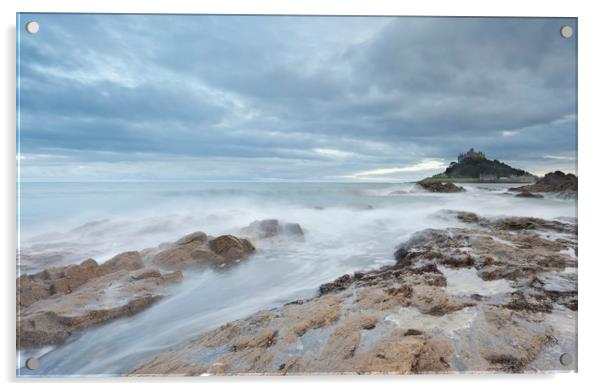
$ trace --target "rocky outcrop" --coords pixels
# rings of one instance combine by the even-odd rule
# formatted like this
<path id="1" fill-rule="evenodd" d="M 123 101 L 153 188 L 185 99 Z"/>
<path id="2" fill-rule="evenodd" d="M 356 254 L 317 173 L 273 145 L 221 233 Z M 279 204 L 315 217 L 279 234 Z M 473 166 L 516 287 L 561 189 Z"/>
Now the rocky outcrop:
<path id="1" fill-rule="evenodd" d="M 398 265 L 405 267 L 415 265 L 432 264 L 450 267 L 475 267 L 480 278 L 486 281 L 500 279 L 518 280 L 532 278 L 539 273 L 561 271 L 568 267 L 577 267 L 576 259 L 569 255 L 568 251 L 576 251 L 577 245 L 575 224 L 533 218 L 515 217 L 487 219 L 461 211 L 457 215 L 459 220 L 476 224 L 469 228 L 450 228 L 442 230 L 429 229 L 416 233 L 405 243 L 397 249 L 395 256 Z"/>
<path id="2" fill-rule="evenodd" d="M 173 270 L 183 270 L 191 268 L 210 267 L 219 269 L 229 267 L 244 259 L 255 251 L 255 248 L 249 240 L 231 235 L 223 235 L 215 238 L 209 237 L 204 233 L 199 231 L 185 236 L 172 244 L 163 245 L 156 249 L 145 250 L 145 258 L 150 260 L 151 263 L 162 268 Z"/>
<path id="3" fill-rule="evenodd" d="M 399 247 L 395 254 L 396 264 L 376 270 L 348 274 L 321 286 L 317 297 L 307 300 L 296 300 L 279 308 L 265 311 L 202 333 L 133 368 L 131 376 L 151 375 L 250 374 L 341 373 L 427 373 L 501 371 L 516 372 L 560 369 L 560 362 L 553 352 L 574 349 L 577 337 L 558 324 L 558 318 L 570 318 L 577 308 L 576 283 L 576 224 L 523 217 L 488 219 L 466 212 L 446 212 L 467 225 L 461 228 L 421 230 Z"/>
<path id="4" fill-rule="evenodd" d="M 538 180 L 535 184 L 512 188 L 508 189 L 511 191 L 538 193 L 558 193 L 565 196 L 576 196 L 578 191 L 578 178 L 572 174 L 566 174 L 561 171 L 549 172 L 542 178 Z"/>
<path id="5" fill-rule="evenodd" d="M 132 371 L 130 375 L 199 375 L 204 373 L 221 374 L 248 374 L 253 373 L 272 374 L 317 373 L 422 373 L 448 371 L 452 350 L 450 343 L 444 339 L 427 333 L 417 333 L 395 327 L 384 320 L 387 314 L 403 306 L 412 305 L 412 289 L 393 289 L 388 279 L 368 278 L 356 281 L 358 290 L 329 293 L 311 300 L 294 302 L 275 310 L 263 311 L 246 319 L 230 323 L 204 333 L 140 365 Z M 426 278 L 417 275 L 407 286 L 425 284 Z M 374 341 L 368 342 L 371 336 L 377 337 Z"/>
<path id="6" fill-rule="evenodd" d="M 276 219 L 267 219 L 263 220 L 258 220 L 253 222 L 248 226 L 241 230 L 241 234 L 249 236 L 256 239 L 260 239 L 273 238 L 278 236 L 282 236 L 298 238 L 303 238 L 304 232 L 300 225 L 296 223 L 289 223 L 280 221 Z"/>
<path id="7" fill-rule="evenodd" d="M 156 268 L 146 268 L 139 253 L 134 251 L 120 254 L 100 265 L 92 259 L 87 260 L 78 265 L 73 265 L 45 270 L 33 275 L 23 275 L 17 279 L 17 303 L 18 307 L 17 334 L 17 347 L 20 349 L 61 343 L 76 331 L 123 316 L 134 315 L 164 297 L 163 286 L 167 284 L 180 281 L 182 277 L 180 272 L 163 274 Z"/>
<path id="8" fill-rule="evenodd" d="M 47 269 L 31 275 L 25 274 L 21 276 L 17 279 L 17 306 L 21 308 L 28 307 L 37 301 L 53 296 L 67 294 L 71 293 L 80 286 L 92 279 L 120 270 L 136 270 L 145 266 L 138 252 L 133 251 L 120 254 L 100 265 L 95 260 L 91 259 L 85 260 L 80 265 L 76 264 L 60 267 Z"/>
<path id="9" fill-rule="evenodd" d="M 464 188 L 455 184 L 451 182 L 440 182 L 422 181 L 417 183 L 424 189 L 430 192 L 443 193 L 451 193 L 464 192 L 465 190 Z"/>
<path id="10" fill-rule="evenodd" d="M 562 234 L 570 234 L 576 242 L 577 227 L 576 222 L 568 218 L 560 218 L 557 220 L 549 220 L 531 217 L 519 217 L 515 216 L 496 218 L 486 218 L 470 212 L 445 210 L 441 212 L 441 216 L 456 218 L 462 222 L 466 223 L 475 224 L 483 228 L 496 229 L 504 231 L 520 231 L 527 230 L 540 233 L 544 232 L 556 231 Z"/>
<path id="11" fill-rule="evenodd" d="M 527 191 L 521 191 L 521 192 L 515 195 L 515 197 L 524 198 L 544 198 L 543 195 L 534 193 Z"/>
<path id="12" fill-rule="evenodd" d="M 238 238 L 232 235 L 223 235 L 209 241 L 209 247 L 214 253 L 223 258 L 226 262 L 230 262 L 242 259 L 255 250 L 255 247 L 246 239 Z"/>
<path id="13" fill-rule="evenodd" d="M 174 242 L 141 252 L 133 251 L 122 253 L 101 264 L 92 259 L 88 259 L 78 264 L 52 268 L 33 274 L 23 274 L 17 280 L 17 305 L 18 309 L 17 344 L 19 349 L 62 343 L 75 332 L 106 321 L 140 312 L 165 296 L 163 286 L 182 280 L 182 270 L 192 267 L 208 267 L 222 268 L 236 264 L 256 250 L 249 240 L 229 235 L 210 237 L 199 231 L 185 236 Z M 166 274 L 155 267 L 147 267 L 147 263 L 176 271 Z"/>

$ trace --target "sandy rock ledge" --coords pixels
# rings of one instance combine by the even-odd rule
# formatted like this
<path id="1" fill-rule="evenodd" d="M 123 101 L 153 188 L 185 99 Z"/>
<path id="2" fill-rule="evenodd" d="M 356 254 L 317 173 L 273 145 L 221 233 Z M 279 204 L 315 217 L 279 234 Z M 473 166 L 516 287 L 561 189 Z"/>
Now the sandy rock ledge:
<path id="1" fill-rule="evenodd" d="M 397 374 L 493 371 L 498 372 L 522 372 L 571 369 L 560 365 L 558 352 L 576 350 L 576 333 L 574 329 L 577 307 L 576 271 L 577 265 L 576 225 L 558 221 L 524 218 L 485 219 L 470 212 L 443 212 L 463 227 L 420 231 L 398 248 L 395 254 L 396 264 L 381 269 L 345 275 L 320 287 L 317 297 L 307 300 L 297 300 L 279 308 L 259 312 L 245 319 L 232 322 L 202 333 L 133 368 L 130 376 L 194 376 L 202 374 L 265 374 L 324 373 Z"/>

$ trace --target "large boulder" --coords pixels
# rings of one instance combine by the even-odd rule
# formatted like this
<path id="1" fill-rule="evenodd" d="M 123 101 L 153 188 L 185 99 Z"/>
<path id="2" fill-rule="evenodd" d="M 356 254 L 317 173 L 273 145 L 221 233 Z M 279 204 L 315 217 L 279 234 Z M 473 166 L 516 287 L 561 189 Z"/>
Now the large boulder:
<path id="1" fill-rule="evenodd" d="M 214 238 L 210 238 L 204 233 L 199 231 L 185 236 L 170 245 L 161 246 L 161 248 L 147 255 L 151 263 L 160 267 L 172 270 L 180 270 L 206 267 L 221 268 L 232 265 L 235 262 L 245 258 L 256 250 L 250 241 L 230 235 L 225 235 Z"/>
<path id="2" fill-rule="evenodd" d="M 465 190 L 464 188 L 455 184 L 451 182 L 444 182 L 446 183 L 440 182 L 422 181 L 417 183 L 424 189 L 430 192 L 443 193 L 451 193 L 464 192 Z"/>
<path id="3" fill-rule="evenodd" d="M 243 238 L 239 238 L 232 235 L 223 235 L 209 241 L 209 248 L 216 254 L 222 257 L 227 261 L 233 261 L 242 259 L 255 251 L 255 248 L 249 240 Z"/>

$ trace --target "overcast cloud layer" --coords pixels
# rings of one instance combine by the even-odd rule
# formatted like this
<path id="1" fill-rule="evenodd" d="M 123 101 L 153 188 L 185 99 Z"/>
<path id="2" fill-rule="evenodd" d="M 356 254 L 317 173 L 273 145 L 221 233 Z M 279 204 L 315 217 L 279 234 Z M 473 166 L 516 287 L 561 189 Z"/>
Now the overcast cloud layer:
<path id="1" fill-rule="evenodd" d="M 566 40 L 559 35 L 560 27 L 567 24 L 577 28 L 575 19 L 419 18 L 189 16 L 59 15 L 21 15 L 21 29 L 28 19 L 40 22 L 39 34 L 20 34 L 20 158 L 22 178 L 45 180 L 128 180 L 132 179 L 378 181 L 417 179 L 441 171 L 459 152 L 474 146 L 489 156 L 538 174 L 557 169 L 576 171 L 576 36 Z"/>

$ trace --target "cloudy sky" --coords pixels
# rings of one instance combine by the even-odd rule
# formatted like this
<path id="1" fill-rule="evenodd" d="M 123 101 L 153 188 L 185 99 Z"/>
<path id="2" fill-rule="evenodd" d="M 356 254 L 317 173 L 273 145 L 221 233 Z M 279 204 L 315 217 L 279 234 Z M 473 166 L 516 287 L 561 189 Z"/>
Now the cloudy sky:
<path id="1" fill-rule="evenodd" d="M 576 37 L 565 39 L 558 34 L 562 25 L 577 26 L 574 19 L 292 17 L 147 15 L 97 15 L 21 14 L 20 31 L 28 20 L 38 20 L 41 29 L 36 35 L 20 32 L 20 161 L 22 178 L 33 180 L 217 180 L 384 181 L 416 179 L 442 171 L 460 152 L 474 146 L 489 156 L 538 174 L 557 169 L 576 171 Z"/>

